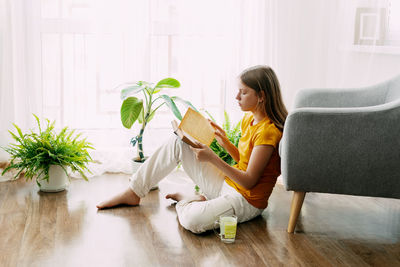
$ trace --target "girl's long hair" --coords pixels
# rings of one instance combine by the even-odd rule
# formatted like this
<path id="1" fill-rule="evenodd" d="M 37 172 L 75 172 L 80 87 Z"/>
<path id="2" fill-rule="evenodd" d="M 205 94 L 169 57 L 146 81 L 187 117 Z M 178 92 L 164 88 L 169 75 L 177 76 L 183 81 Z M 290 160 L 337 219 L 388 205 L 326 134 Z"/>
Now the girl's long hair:
<path id="1" fill-rule="evenodd" d="M 280 131 L 283 131 L 284 124 L 288 113 L 283 101 L 281 93 L 280 86 L 278 79 L 274 71 L 270 67 L 266 66 L 254 66 L 243 71 L 240 76 L 241 81 L 247 86 L 255 90 L 259 96 L 263 96 L 261 92 L 264 92 L 265 98 L 265 104 L 263 107 L 266 113 L 269 118 L 275 125 Z"/>

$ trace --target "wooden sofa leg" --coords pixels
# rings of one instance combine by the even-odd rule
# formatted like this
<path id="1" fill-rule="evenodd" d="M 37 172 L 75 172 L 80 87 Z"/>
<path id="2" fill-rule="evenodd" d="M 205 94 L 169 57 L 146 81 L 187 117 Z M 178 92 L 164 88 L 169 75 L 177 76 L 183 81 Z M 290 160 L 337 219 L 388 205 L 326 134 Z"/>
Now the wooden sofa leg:
<path id="1" fill-rule="evenodd" d="M 295 191 L 293 194 L 293 198 L 292 199 L 290 215 L 289 222 L 287 230 L 288 233 L 293 233 L 295 228 L 300 211 L 305 197 L 306 192 L 299 192 Z"/>

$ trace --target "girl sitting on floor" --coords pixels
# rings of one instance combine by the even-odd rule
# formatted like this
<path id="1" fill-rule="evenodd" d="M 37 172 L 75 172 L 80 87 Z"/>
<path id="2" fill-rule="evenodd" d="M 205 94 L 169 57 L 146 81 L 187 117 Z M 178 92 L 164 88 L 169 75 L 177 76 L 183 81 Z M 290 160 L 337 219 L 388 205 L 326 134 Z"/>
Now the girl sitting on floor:
<path id="1" fill-rule="evenodd" d="M 97 205 L 98 209 L 108 208 L 123 204 L 135 206 L 139 204 L 141 199 L 158 183 L 181 163 L 185 171 L 195 184 L 199 185 L 204 195 L 185 196 L 179 193 L 169 194 L 165 197 L 177 201 L 176 210 L 180 224 L 186 229 L 194 233 L 199 233 L 212 229 L 216 220 L 222 215 L 236 215 L 238 222 L 245 222 L 261 214 L 266 207 L 277 178 L 280 174 L 280 158 L 278 154 L 278 145 L 281 138 L 287 111 L 282 99 L 279 82 L 273 70 L 266 66 L 256 66 L 243 71 L 239 80 L 239 90 L 236 97 L 241 110 L 245 112 L 241 125 L 242 135 L 237 148 L 230 142 L 222 128 L 210 121 L 215 130 L 216 140 L 232 157 L 238 163 L 232 167 L 221 159 L 208 147 L 199 143 L 200 148 L 194 148 L 183 142 L 176 135 L 156 150 L 154 154 L 148 159 L 144 163 L 132 177 L 128 189 L 112 198 Z"/>

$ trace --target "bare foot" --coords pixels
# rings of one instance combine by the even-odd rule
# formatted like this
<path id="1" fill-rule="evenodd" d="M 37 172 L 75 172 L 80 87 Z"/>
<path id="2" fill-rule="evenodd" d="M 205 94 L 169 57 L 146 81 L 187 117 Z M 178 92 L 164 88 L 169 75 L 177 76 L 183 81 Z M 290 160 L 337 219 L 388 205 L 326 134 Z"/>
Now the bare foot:
<path id="1" fill-rule="evenodd" d="M 139 205 L 140 199 L 129 187 L 128 189 L 121 193 L 115 196 L 108 200 L 102 202 L 95 206 L 99 209 L 109 208 L 114 207 L 121 204 L 125 204 L 127 205 L 134 206 Z"/>
<path id="2" fill-rule="evenodd" d="M 173 193 L 175 194 L 170 194 L 166 195 L 165 199 L 171 199 L 179 202 L 180 201 L 186 198 L 185 196 L 180 193 Z M 189 199 L 193 199 L 193 201 L 204 201 L 207 199 L 202 195 L 195 195 Z"/>

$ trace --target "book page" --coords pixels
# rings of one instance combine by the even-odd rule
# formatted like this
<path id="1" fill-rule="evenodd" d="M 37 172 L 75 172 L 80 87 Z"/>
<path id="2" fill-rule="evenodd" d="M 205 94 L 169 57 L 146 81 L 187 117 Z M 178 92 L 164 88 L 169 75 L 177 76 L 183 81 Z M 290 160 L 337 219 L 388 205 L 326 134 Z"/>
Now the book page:
<path id="1" fill-rule="evenodd" d="M 211 144 L 214 138 L 214 129 L 206 118 L 205 118 L 199 113 L 190 108 L 189 108 L 183 118 L 179 126 L 180 130 L 181 129 L 186 133 L 200 142 L 208 146 Z"/>

